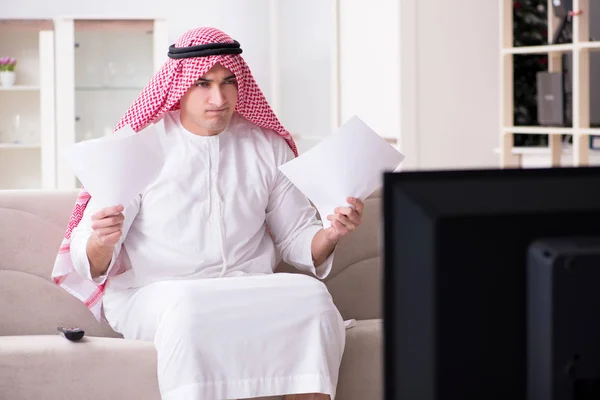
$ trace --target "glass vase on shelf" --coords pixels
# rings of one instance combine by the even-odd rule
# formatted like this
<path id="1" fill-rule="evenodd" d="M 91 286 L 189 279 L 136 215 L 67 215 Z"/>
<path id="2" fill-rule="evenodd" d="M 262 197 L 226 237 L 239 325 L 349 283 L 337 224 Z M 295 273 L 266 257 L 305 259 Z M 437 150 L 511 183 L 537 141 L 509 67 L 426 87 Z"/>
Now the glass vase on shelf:
<path id="1" fill-rule="evenodd" d="M 133 62 L 128 62 L 125 67 L 124 76 L 124 77 L 126 81 L 126 85 L 125 86 L 133 88 L 137 87 L 139 85 L 136 78 L 137 77 L 136 70 L 135 66 Z"/>
<path id="2" fill-rule="evenodd" d="M 12 126 L 10 132 L 10 137 L 8 138 L 8 142 L 17 145 L 35 145 L 40 143 L 36 143 L 37 135 L 36 136 L 37 131 L 34 125 L 20 114 L 15 114 L 12 119 Z"/>
<path id="3" fill-rule="evenodd" d="M 23 144 L 23 138 L 21 115 L 19 114 L 15 114 L 12 119 L 12 127 L 11 131 L 12 131 L 11 135 L 12 135 L 9 139 L 10 143 L 19 145 Z"/>
<path id="4" fill-rule="evenodd" d="M 119 70 L 115 62 L 110 61 L 104 66 L 103 75 L 102 86 L 106 88 L 110 88 L 116 86 L 116 79 L 118 76 Z"/>

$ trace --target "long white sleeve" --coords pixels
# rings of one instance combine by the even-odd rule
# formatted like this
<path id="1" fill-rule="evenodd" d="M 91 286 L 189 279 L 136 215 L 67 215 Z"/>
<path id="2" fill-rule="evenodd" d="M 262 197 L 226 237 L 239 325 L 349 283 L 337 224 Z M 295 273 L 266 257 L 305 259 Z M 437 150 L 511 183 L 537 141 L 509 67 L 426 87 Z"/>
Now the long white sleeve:
<path id="1" fill-rule="evenodd" d="M 95 203 L 93 196 L 87 205 L 81 220 L 77 227 L 72 231 L 71 238 L 71 257 L 75 270 L 83 277 L 92 280 L 97 284 L 101 284 L 105 282 L 109 273 L 113 267 L 132 223 L 139 211 L 141 196 L 138 196 L 124 208 L 123 214 L 125 218 L 123 224 L 122 235 L 120 240 L 114 248 L 112 258 L 106 273 L 98 277 L 92 278 L 89 260 L 87 254 L 87 243 L 93 231 L 91 225 L 92 225 L 91 216 L 100 209 Z"/>
<path id="2" fill-rule="evenodd" d="M 281 171 L 277 170 L 277 178 L 269 197 L 266 215 L 267 226 L 271 229 L 277 248 L 285 262 L 292 265 L 300 270 L 311 272 L 320 279 L 324 279 L 331 271 L 334 256 L 333 252 L 321 265 L 315 267 L 312 256 L 312 241 L 317 232 L 323 228 L 322 222 L 318 220 L 316 211 L 302 192 L 293 185 Z M 281 146 L 275 146 L 277 167 L 292 159 L 294 155 L 285 141 L 281 140 Z"/>

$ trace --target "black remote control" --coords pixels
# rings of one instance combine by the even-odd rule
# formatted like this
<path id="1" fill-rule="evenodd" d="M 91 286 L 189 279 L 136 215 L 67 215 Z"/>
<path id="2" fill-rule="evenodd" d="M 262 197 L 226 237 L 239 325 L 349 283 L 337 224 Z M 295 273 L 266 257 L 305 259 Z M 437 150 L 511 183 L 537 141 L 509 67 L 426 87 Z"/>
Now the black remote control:
<path id="1" fill-rule="evenodd" d="M 77 341 L 81 340 L 84 336 L 85 331 L 79 328 L 70 328 L 58 327 L 57 330 L 67 339 L 71 341 Z"/>

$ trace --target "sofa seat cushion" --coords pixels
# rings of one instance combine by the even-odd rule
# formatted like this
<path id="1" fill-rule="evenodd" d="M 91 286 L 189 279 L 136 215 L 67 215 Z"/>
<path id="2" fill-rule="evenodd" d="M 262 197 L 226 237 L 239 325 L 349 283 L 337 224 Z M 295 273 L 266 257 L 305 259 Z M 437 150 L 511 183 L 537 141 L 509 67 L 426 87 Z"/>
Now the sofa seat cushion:
<path id="1" fill-rule="evenodd" d="M 383 398 L 383 324 L 381 319 L 357 321 L 357 325 L 347 331 L 347 339 L 341 367 L 336 400 L 379 400 Z"/>
<path id="2" fill-rule="evenodd" d="M 58 334 L 54 335 L 0 336 L 0 398 L 13 399 L 45 399 L 49 400 L 68 399 L 137 399 L 160 400 L 156 376 L 156 354 L 152 343 L 114 338 L 86 337 L 79 342 L 71 342 Z"/>
<path id="3" fill-rule="evenodd" d="M 153 343 L 116 338 L 86 337 L 79 342 L 71 342 L 57 335 L 0 336 L 0 399 L 33 399 L 56 400 L 83 398 L 90 400 L 142 399 L 147 400 L 160 399 L 156 375 L 156 354 Z M 382 398 L 382 320 L 357 321 L 356 325 L 347 331 L 347 340 L 340 373 L 337 400 L 376 400 Z M 280 400 L 278 396 L 267 399 Z"/>

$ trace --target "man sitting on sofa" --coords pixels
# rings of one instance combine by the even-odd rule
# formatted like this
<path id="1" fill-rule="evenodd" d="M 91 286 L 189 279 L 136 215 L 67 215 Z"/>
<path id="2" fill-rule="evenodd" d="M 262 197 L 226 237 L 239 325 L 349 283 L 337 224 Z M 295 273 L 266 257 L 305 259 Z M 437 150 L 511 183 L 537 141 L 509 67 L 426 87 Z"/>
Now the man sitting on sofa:
<path id="1" fill-rule="evenodd" d="M 100 209 L 85 191 L 80 194 L 53 272 L 54 281 L 84 300 L 98 318 L 100 306 L 108 323 L 126 338 L 153 341 L 157 350 L 159 387 L 163 399 L 233 399 L 280 395 L 296 400 L 334 398 L 345 341 L 345 325 L 324 284 L 303 274 L 273 274 L 278 252 L 285 261 L 322 279 L 329 274 L 337 241 L 360 224 L 363 207 L 361 200 L 349 198 L 350 207 L 338 207 L 327 217 L 332 226 L 325 230 L 308 201 L 277 168 L 297 155 L 295 145 L 270 108 L 241 56 L 240 45 L 222 32 L 211 28 L 198 28 L 185 33 L 169 51 L 169 59 L 122 118 L 116 129 L 128 125 L 138 132 L 150 123 L 163 120 L 166 134 L 162 141 L 167 157 L 159 177 L 129 204 Z"/>

